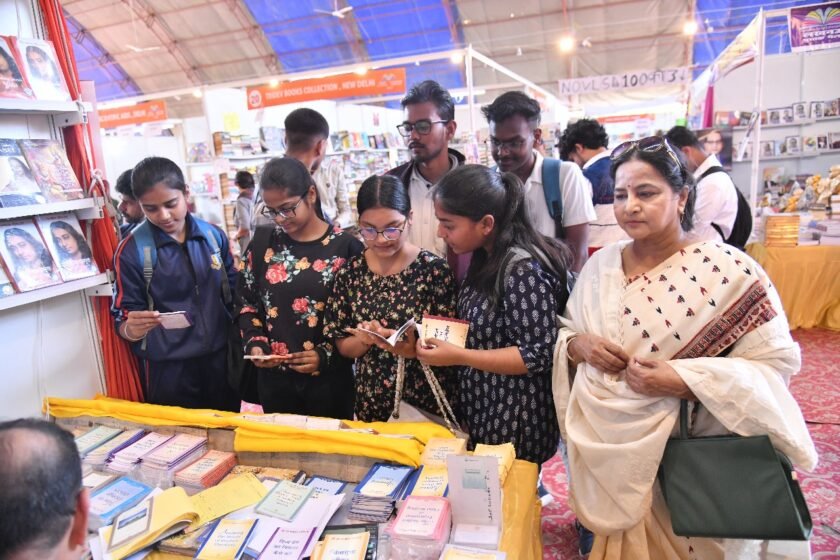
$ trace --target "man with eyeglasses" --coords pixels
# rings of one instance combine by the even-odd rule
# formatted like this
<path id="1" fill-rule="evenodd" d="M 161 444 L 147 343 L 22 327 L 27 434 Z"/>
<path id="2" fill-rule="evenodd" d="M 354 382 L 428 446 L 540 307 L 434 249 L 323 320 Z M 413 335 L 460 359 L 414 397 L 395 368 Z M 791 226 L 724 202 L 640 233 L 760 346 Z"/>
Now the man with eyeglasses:
<path id="1" fill-rule="evenodd" d="M 447 256 L 446 244 L 437 235 L 438 224 L 434 211 L 432 189 L 449 171 L 465 163 L 464 155 L 448 147 L 454 137 L 457 126 L 454 119 L 454 104 L 450 94 L 435 81 L 428 80 L 412 87 L 401 102 L 405 112 L 405 120 L 397 129 L 405 139 L 412 154 L 412 160 L 389 171 L 388 174 L 399 177 L 408 190 L 413 214 L 413 223 L 408 232 L 410 243 L 443 257 Z M 451 254 L 449 260 L 457 273 L 465 266 Z"/>
<path id="2" fill-rule="evenodd" d="M 35 559 L 66 560 L 82 558 L 86 550 L 89 503 L 88 489 L 83 488 L 81 463 L 72 434 L 49 422 L 36 419 L 22 419 L 0 423 L 0 560 Z"/>
<path id="3" fill-rule="evenodd" d="M 691 234 L 696 241 L 707 240 L 722 241 L 728 239 L 733 230 L 738 212 L 738 197 L 735 186 L 731 178 L 724 170 L 719 159 L 713 154 L 708 153 L 703 144 L 694 132 L 683 126 L 675 126 L 667 132 L 666 138 L 674 148 L 682 152 L 688 171 L 692 173 L 697 184 L 696 195 L 694 225 Z"/>
<path id="4" fill-rule="evenodd" d="M 492 155 L 500 171 L 515 173 L 523 182 L 530 213 L 535 226 L 545 236 L 562 238 L 574 254 L 574 260 L 571 269 L 576 272 L 580 270 L 588 257 L 588 239 L 589 223 L 595 221 L 596 216 L 592 201 L 592 187 L 576 164 L 545 158 L 533 147 L 535 140 L 541 138 L 540 122 L 541 110 L 538 102 L 521 92 L 514 91 L 502 94 L 481 110 L 489 124 L 489 143 Z M 547 186 L 557 183 L 559 190 L 559 207 L 550 209 L 544 184 L 550 182 Z M 547 173 L 559 173 L 559 178 L 547 177 Z"/>

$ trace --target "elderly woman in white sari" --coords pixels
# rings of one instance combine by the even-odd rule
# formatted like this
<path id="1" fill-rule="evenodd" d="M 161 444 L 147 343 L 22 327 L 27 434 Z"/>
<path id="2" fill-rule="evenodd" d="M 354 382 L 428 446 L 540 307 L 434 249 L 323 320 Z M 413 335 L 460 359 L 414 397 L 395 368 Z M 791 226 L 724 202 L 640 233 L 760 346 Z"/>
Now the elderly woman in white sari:
<path id="1" fill-rule="evenodd" d="M 691 229 L 695 195 L 693 181 L 676 153 L 663 138 L 653 137 L 620 145 L 612 154 L 616 220 L 632 240 L 608 246 L 593 255 L 583 269 L 568 304 L 556 347 L 553 389 L 558 416 L 568 449 L 570 468 L 570 502 L 579 520 L 597 535 L 590 559 L 666 559 L 751 557 L 758 543 L 679 537 L 673 533 L 668 511 L 655 477 L 668 438 L 674 434 L 681 398 L 693 403 L 692 433 L 698 436 L 731 433 L 746 435 L 768 434 L 773 444 L 799 467 L 810 470 L 816 465 L 817 455 L 800 410 L 789 391 L 788 381 L 800 368 L 800 349 L 792 339 L 778 295 L 761 267 L 741 251 L 713 241 L 695 242 L 686 233 Z"/>

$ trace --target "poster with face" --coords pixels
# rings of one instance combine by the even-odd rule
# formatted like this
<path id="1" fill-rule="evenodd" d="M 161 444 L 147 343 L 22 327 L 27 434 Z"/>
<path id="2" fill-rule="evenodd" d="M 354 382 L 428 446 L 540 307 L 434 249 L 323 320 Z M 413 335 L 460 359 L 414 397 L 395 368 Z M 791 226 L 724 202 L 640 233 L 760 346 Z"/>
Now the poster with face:
<path id="1" fill-rule="evenodd" d="M 43 204 L 46 200 L 20 149 L 16 139 L 0 139 L 0 207 L 4 207 Z"/>
<path id="2" fill-rule="evenodd" d="M 26 76 L 38 100 L 70 101 L 71 99 L 67 85 L 59 68 L 56 53 L 51 42 L 42 40 L 27 38 L 16 38 L 16 50 L 18 59 L 22 61 Z"/>
<path id="3" fill-rule="evenodd" d="M 706 151 L 707 155 L 715 155 L 725 169 L 731 169 L 733 144 L 732 139 L 732 130 L 729 128 L 711 128 L 697 131 L 697 136 Z"/>
<path id="4" fill-rule="evenodd" d="M 35 224 L 31 219 L 0 223 L 0 254 L 19 292 L 24 292 L 60 283 L 61 279 L 56 269 L 52 258 Z"/>
<path id="5" fill-rule="evenodd" d="M 82 232 L 81 227 L 74 213 L 66 213 L 37 217 L 36 222 L 43 238 L 63 280 L 68 281 L 95 275 L 100 272 L 93 258 L 91 249 Z"/>
<path id="6" fill-rule="evenodd" d="M 19 62 L 15 56 L 14 37 L 0 36 L 0 98 L 9 98 L 30 99 L 34 98 L 34 94 L 27 80 Z"/>

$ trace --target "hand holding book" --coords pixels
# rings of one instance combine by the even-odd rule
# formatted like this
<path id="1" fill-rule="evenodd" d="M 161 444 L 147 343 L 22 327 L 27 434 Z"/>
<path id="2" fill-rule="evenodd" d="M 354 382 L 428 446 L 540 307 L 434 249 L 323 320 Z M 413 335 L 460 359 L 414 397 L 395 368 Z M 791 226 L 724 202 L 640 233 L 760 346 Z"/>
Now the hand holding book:
<path id="1" fill-rule="evenodd" d="M 359 323 L 357 327 L 344 329 L 355 336 L 363 343 L 369 346 L 374 345 L 381 349 L 406 358 L 415 358 L 416 333 L 415 332 L 415 320 L 411 318 L 397 329 L 388 328 L 385 319 L 381 323 L 377 320 Z"/>
<path id="2" fill-rule="evenodd" d="M 262 349 L 258 347 L 255 347 L 250 350 L 250 354 L 244 357 L 247 359 L 252 360 L 254 365 L 259 368 L 275 368 L 287 361 L 289 357 L 289 354 L 281 355 L 274 354 L 270 355 L 265 355 Z"/>

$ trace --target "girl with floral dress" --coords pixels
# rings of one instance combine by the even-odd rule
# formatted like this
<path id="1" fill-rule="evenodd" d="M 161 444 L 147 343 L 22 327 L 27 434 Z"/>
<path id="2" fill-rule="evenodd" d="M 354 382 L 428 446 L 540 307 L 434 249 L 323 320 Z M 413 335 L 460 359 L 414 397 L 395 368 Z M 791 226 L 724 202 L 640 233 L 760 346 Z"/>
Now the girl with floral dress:
<path id="1" fill-rule="evenodd" d="M 243 255 L 237 286 L 237 318 L 246 355 L 264 358 L 254 360 L 254 365 L 259 368 L 257 382 L 260 402 L 265 412 L 277 412 L 351 419 L 353 411 L 353 386 L 352 363 L 339 354 L 330 340 L 324 337 L 323 319 L 327 300 L 331 293 L 336 274 L 349 259 L 361 253 L 362 245 L 357 239 L 332 227 L 324 220 L 314 181 L 304 165 L 292 158 L 276 158 L 267 163 L 260 177 L 260 187 L 264 203 L 263 214 L 277 224 L 270 233 L 265 251 L 255 240 L 267 237 L 257 234 Z M 255 270 L 265 271 L 257 278 Z"/>
<path id="2" fill-rule="evenodd" d="M 358 193 L 359 231 L 367 247 L 363 255 L 355 257 L 338 273 L 333 294 L 328 303 L 325 332 L 327 336 L 335 339 L 339 352 L 356 360 L 356 417 L 365 421 L 386 421 L 394 411 L 397 370 L 400 356 L 405 361 L 405 377 L 402 397 L 408 403 L 425 411 L 443 416 L 432 389 L 415 356 L 415 332 L 411 328 L 394 347 L 356 328 L 361 327 L 378 333 L 386 338 L 412 317 L 420 323 L 424 314 L 454 316 L 455 282 L 446 261 L 410 243 L 407 234 L 412 216 L 407 191 L 399 179 L 393 176 L 372 176 L 364 182 Z M 456 379 L 453 370 L 439 367 L 434 373 L 448 401 L 454 405 Z"/>

